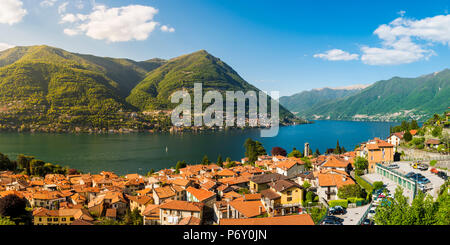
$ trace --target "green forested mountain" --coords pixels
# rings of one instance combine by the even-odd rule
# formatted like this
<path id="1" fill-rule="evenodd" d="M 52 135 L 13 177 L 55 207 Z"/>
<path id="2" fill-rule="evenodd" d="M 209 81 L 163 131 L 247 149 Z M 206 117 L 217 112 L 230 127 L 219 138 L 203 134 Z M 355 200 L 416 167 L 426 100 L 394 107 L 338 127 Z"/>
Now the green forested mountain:
<path id="1" fill-rule="evenodd" d="M 450 69 L 439 72 L 414 78 L 403 78 L 397 77 L 387 80 L 379 81 L 355 94 L 311 107 L 306 111 L 299 115 L 307 118 L 322 119 L 355 120 L 397 120 L 410 119 L 423 120 L 430 117 L 436 113 L 443 113 L 450 105 Z"/>
<path id="2" fill-rule="evenodd" d="M 280 98 L 280 103 L 293 113 L 297 115 L 302 115 L 313 107 L 315 107 L 337 99 L 352 95 L 358 93 L 362 88 L 347 88 L 341 89 L 323 88 L 320 89 L 314 89 L 309 91 L 305 91 L 289 96 L 284 96 Z"/>
<path id="3" fill-rule="evenodd" d="M 171 94 L 177 90 L 184 89 L 192 91 L 194 87 L 194 83 L 202 83 L 204 92 L 211 90 L 217 90 L 223 93 L 226 91 L 258 91 L 260 90 L 245 81 L 229 66 L 218 58 L 213 56 L 204 50 L 172 59 L 163 65 L 147 74 L 146 78 L 133 89 L 127 100 L 130 104 L 142 110 L 163 109 L 172 109 L 175 105 L 171 103 L 169 99 Z M 294 116 L 280 105 L 280 117 L 294 119 Z"/>
<path id="4" fill-rule="evenodd" d="M 253 87 L 240 78 L 233 70 L 224 63 L 203 51 L 166 61 L 161 59 L 152 59 L 140 62 L 127 59 L 106 58 L 68 52 L 64 50 L 47 46 L 32 46 L 28 47 L 17 47 L 0 52 L 0 129 L 13 129 L 53 131 L 56 129 L 64 131 L 70 131 L 76 128 L 103 129 L 117 129 L 122 127 L 136 129 L 151 128 L 155 125 L 168 125 L 167 120 L 163 121 L 140 114 L 143 110 L 168 108 L 167 99 L 172 91 L 188 86 L 194 81 L 203 82 L 204 87 L 221 89 L 234 88 L 252 89 Z M 288 116 L 293 114 L 285 111 Z"/>

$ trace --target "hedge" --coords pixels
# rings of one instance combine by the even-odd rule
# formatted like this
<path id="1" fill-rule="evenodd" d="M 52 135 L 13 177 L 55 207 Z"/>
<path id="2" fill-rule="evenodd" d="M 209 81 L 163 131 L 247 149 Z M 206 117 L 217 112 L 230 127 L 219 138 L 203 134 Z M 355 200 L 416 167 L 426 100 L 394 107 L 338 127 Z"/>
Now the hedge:
<path id="1" fill-rule="evenodd" d="M 363 179 L 358 175 L 355 175 L 355 179 L 358 184 L 363 188 L 365 189 L 367 193 L 372 193 L 373 189 L 373 186 L 369 183 Z"/>
<path id="2" fill-rule="evenodd" d="M 351 197 L 346 199 L 349 201 L 347 202 L 352 203 L 356 203 L 357 206 L 361 206 L 365 204 L 366 203 L 366 199 L 364 198 Z"/>
<path id="3" fill-rule="evenodd" d="M 344 208 L 347 208 L 348 206 L 348 200 L 331 200 L 330 202 L 329 200 L 329 205 L 330 207 L 341 206 Z"/>

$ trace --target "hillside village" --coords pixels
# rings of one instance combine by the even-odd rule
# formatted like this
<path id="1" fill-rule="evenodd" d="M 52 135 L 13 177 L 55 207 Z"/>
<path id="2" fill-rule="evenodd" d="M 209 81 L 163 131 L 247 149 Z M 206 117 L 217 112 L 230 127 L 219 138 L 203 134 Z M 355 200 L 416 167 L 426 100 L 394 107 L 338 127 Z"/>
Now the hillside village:
<path id="1" fill-rule="evenodd" d="M 376 182 L 381 180 L 386 183 L 394 181 L 390 187 L 401 186 L 415 198 L 418 188 L 425 192 L 429 189 L 433 189 L 430 194 L 435 195 L 444 181 L 433 179 L 434 183 L 423 185 L 410 179 L 398 170 L 394 161 L 399 162 L 397 148 L 405 143 L 404 133 L 392 133 L 386 140 L 376 138 L 360 144 L 352 151 L 347 152 L 337 145 L 335 150 L 324 155 L 312 153 L 307 142 L 303 153 L 295 149 L 288 155 L 283 148 L 272 149 L 271 155 L 265 154 L 255 156 L 256 152 L 246 152 L 246 157 L 237 162 L 228 159 L 224 162 L 211 163 L 204 159 L 201 164 L 193 165 L 177 164 L 176 168 L 164 169 L 146 175 L 130 174 L 119 176 L 113 172 L 103 171 L 99 174 L 81 173 L 73 169 L 69 170 L 23 156 L 18 158 L 17 162 L 11 161 L 1 153 L 0 169 L 10 169 L 0 172 L 0 202 L 6 198 L 24 200 L 29 220 L 21 219 L 18 224 L 51 225 L 115 225 L 124 224 L 147 225 L 234 225 L 263 224 L 268 225 L 287 224 L 312 225 L 320 223 L 332 207 L 339 206 L 346 208 L 363 208 L 367 213 L 361 212 L 358 218 L 364 219 L 373 203 L 372 197 Z M 253 144 L 253 149 L 260 148 L 264 150 L 259 142 L 248 139 L 244 145 Z M 397 163 L 404 168 L 413 162 Z M 412 135 L 422 129 L 409 131 Z M 25 170 L 19 171 L 21 166 L 25 166 Z M 358 194 L 344 194 L 353 192 Z"/>
<path id="2" fill-rule="evenodd" d="M 254 165 L 247 163 L 248 158 L 244 158 L 229 168 L 221 167 L 215 164 L 203 165 L 188 165 L 178 171 L 171 169 L 164 169 L 148 176 L 129 174 L 122 177 L 110 172 L 104 171 L 98 174 L 48 174 L 43 178 L 14 173 L 10 171 L 1 172 L 1 189 L 0 196 L 16 195 L 27 200 L 27 205 L 32 208 L 33 225 L 72 224 L 97 224 L 108 220 L 113 221 L 122 219 L 126 213 L 136 209 L 142 217 L 142 225 L 152 225 L 187 224 L 191 225 L 210 224 L 248 224 L 248 218 L 255 224 L 278 224 L 291 223 L 311 225 L 315 223 L 308 211 L 310 207 L 305 203 L 306 193 L 310 192 L 314 193 L 314 206 L 322 206 L 330 201 L 338 199 L 338 189 L 343 186 L 357 184 L 349 173 L 354 167 L 354 160 L 357 155 L 369 154 L 369 163 L 393 161 L 393 145 L 376 138 L 373 143 L 369 142 L 356 151 L 335 155 L 321 155 L 317 157 L 307 156 L 311 164 L 311 169 L 307 169 L 304 158 L 260 155 Z M 374 151 L 376 146 L 391 149 L 383 160 Z"/>

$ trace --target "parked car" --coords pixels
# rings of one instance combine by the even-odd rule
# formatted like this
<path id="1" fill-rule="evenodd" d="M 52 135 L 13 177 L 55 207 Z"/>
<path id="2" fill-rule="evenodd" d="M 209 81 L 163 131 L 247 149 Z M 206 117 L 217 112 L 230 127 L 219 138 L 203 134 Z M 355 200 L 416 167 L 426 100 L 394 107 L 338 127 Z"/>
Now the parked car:
<path id="1" fill-rule="evenodd" d="M 432 168 L 431 167 L 430 172 L 434 174 L 438 174 L 439 172 L 436 168 Z"/>
<path id="2" fill-rule="evenodd" d="M 369 210 L 367 217 L 369 219 L 373 219 L 375 215 L 376 211 L 374 210 L 377 208 L 373 207 Z"/>
<path id="3" fill-rule="evenodd" d="M 342 222 L 338 222 L 331 220 L 323 220 L 321 224 L 322 225 L 343 225 L 343 224 Z"/>
<path id="4" fill-rule="evenodd" d="M 333 221 L 342 223 L 344 220 L 344 219 L 334 216 L 327 216 L 323 219 L 326 220 L 331 220 Z"/>
<path id="5" fill-rule="evenodd" d="M 437 177 L 443 178 L 441 179 L 447 180 L 448 178 L 447 174 L 445 173 L 447 172 L 439 171 L 437 175 L 439 176 Z"/>
<path id="6" fill-rule="evenodd" d="M 417 173 L 414 172 L 410 172 L 405 175 L 407 178 L 411 178 Z"/>
<path id="7" fill-rule="evenodd" d="M 340 214 L 345 214 L 345 209 L 343 207 L 339 206 L 335 206 L 335 207 L 330 208 L 329 213 L 333 215 Z"/>
<path id="8" fill-rule="evenodd" d="M 362 225 L 372 225 L 375 223 L 373 221 L 369 219 L 365 219 L 361 224 Z"/>
<path id="9" fill-rule="evenodd" d="M 428 165 L 424 164 L 420 164 L 418 167 L 418 169 L 424 171 L 428 170 L 429 166 L 428 168 Z"/>
<path id="10" fill-rule="evenodd" d="M 392 169 L 397 169 L 400 167 L 396 164 L 392 164 L 392 165 L 387 166 L 387 168 Z"/>

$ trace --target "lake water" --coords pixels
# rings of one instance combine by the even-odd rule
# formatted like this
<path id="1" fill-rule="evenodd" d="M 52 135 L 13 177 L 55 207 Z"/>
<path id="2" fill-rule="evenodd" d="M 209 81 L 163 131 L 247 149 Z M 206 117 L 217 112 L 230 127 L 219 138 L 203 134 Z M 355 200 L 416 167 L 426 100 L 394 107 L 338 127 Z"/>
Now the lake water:
<path id="1" fill-rule="evenodd" d="M 308 141 L 313 152 L 317 147 L 322 154 L 327 148 L 335 148 L 337 139 L 347 150 L 353 150 L 356 145 L 374 137 L 386 138 L 389 133 L 389 127 L 399 123 L 386 122 L 320 121 L 313 124 L 281 127 L 277 137 L 269 138 L 260 138 L 260 133 L 258 129 L 242 130 L 231 130 L 215 132 L 171 134 L 167 133 L 149 134 L 124 134 L 96 135 L 82 134 L 78 135 L 68 134 L 12 133 L 0 133 L 0 152 L 8 155 L 11 159 L 15 159 L 18 154 L 23 153 L 51 163 L 78 169 L 84 172 L 98 173 L 103 170 L 113 171 L 119 174 L 136 173 L 144 174 L 153 168 L 157 170 L 174 166 L 178 160 L 186 160 L 188 164 L 200 163 L 205 153 L 214 163 L 220 153 L 224 161 L 228 157 L 234 160 L 240 160 L 244 155 L 243 143 L 248 137 L 262 142 L 268 153 L 275 146 L 281 146 L 289 152 L 295 147 L 303 151 L 304 143 Z"/>

